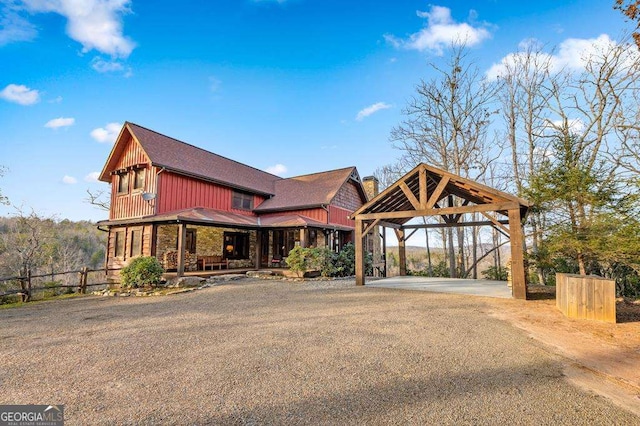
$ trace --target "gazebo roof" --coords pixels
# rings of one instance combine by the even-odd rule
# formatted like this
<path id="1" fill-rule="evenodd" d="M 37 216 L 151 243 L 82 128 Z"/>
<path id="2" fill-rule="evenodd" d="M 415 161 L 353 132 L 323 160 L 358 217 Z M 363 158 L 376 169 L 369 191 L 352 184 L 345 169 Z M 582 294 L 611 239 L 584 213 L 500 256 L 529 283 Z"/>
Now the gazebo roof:
<path id="1" fill-rule="evenodd" d="M 477 213 L 495 212 L 504 216 L 508 216 L 508 210 L 519 208 L 523 220 L 531 204 L 526 200 L 429 165 L 421 163 L 385 190 L 371 200 L 351 215 L 351 219 L 359 218 L 365 220 L 379 220 L 391 225 L 403 225 L 414 217 L 442 215 L 447 222 L 460 219 L 461 214 L 479 212 Z M 458 197 L 463 202 L 458 206 L 449 206 L 445 205 L 447 198 L 451 195 Z"/>

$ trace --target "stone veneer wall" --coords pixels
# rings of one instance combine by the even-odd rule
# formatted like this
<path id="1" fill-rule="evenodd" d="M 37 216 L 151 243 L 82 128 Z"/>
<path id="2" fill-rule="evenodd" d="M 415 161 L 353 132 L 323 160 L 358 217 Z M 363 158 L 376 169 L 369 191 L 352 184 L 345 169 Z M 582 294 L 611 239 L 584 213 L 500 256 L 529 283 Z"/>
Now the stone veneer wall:
<path id="1" fill-rule="evenodd" d="M 196 230 L 196 256 L 213 255 L 223 255 L 223 248 L 224 232 L 230 232 L 245 233 L 249 234 L 249 259 L 229 260 L 229 268 L 246 268 L 253 267 L 257 246 L 256 231 L 232 228 L 222 228 L 202 226 L 194 226 L 188 225 L 187 228 Z M 177 247 L 178 225 L 159 225 L 157 230 L 156 251 L 156 257 L 162 262 L 165 252 L 175 251 Z"/>
<path id="2" fill-rule="evenodd" d="M 164 258 L 164 254 L 169 251 L 173 251 L 177 249 L 177 245 L 178 225 L 160 225 L 157 227 L 156 246 L 156 258 L 162 262 Z"/>

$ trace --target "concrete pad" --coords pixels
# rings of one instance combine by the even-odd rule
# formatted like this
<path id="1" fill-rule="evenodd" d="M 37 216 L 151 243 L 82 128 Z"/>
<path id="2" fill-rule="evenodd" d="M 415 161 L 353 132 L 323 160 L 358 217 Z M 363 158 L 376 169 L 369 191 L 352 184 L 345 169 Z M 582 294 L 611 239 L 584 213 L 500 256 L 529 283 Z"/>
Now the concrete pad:
<path id="1" fill-rule="evenodd" d="M 366 287 L 392 288 L 461 294 L 481 296 L 501 298 L 512 298 L 512 292 L 505 281 L 499 281 L 449 278 L 409 276 L 399 276 L 374 280 L 369 279 L 366 283 Z"/>

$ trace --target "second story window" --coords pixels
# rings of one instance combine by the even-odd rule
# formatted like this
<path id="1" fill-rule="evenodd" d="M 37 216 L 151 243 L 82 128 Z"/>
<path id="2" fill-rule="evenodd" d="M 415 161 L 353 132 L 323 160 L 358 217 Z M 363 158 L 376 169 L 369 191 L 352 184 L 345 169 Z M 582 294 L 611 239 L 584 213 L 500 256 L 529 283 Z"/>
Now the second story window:
<path id="1" fill-rule="evenodd" d="M 122 172 L 117 175 L 117 193 L 119 194 L 123 194 L 128 193 L 129 187 L 129 176 L 128 172 Z"/>
<path id="2" fill-rule="evenodd" d="M 249 210 L 253 210 L 253 195 L 245 193 L 239 192 L 234 191 L 232 197 L 232 208 L 234 209 Z"/>
<path id="3" fill-rule="evenodd" d="M 133 172 L 133 189 L 136 190 L 141 190 L 144 188 L 145 180 L 145 169 L 141 168 L 142 169 L 135 169 Z"/>

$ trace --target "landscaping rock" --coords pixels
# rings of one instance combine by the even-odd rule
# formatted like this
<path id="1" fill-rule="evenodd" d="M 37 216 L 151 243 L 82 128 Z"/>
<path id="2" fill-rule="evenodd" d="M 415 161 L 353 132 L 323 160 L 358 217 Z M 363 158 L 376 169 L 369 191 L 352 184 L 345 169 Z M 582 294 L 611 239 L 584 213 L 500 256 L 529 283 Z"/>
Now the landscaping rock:
<path id="1" fill-rule="evenodd" d="M 172 288 L 181 288 L 198 287 L 204 283 L 205 279 L 201 277 L 194 276 L 190 277 L 184 277 L 174 278 L 170 279 L 167 283 L 167 287 Z"/>
<path id="2" fill-rule="evenodd" d="M 273 275 L 273 271 L 269 270 L 259 270 L 257 271 L 250 271 L 246 272 L 246 276 L 250 278 L 262 278 L 267 276 L 271 276 Z"/>

